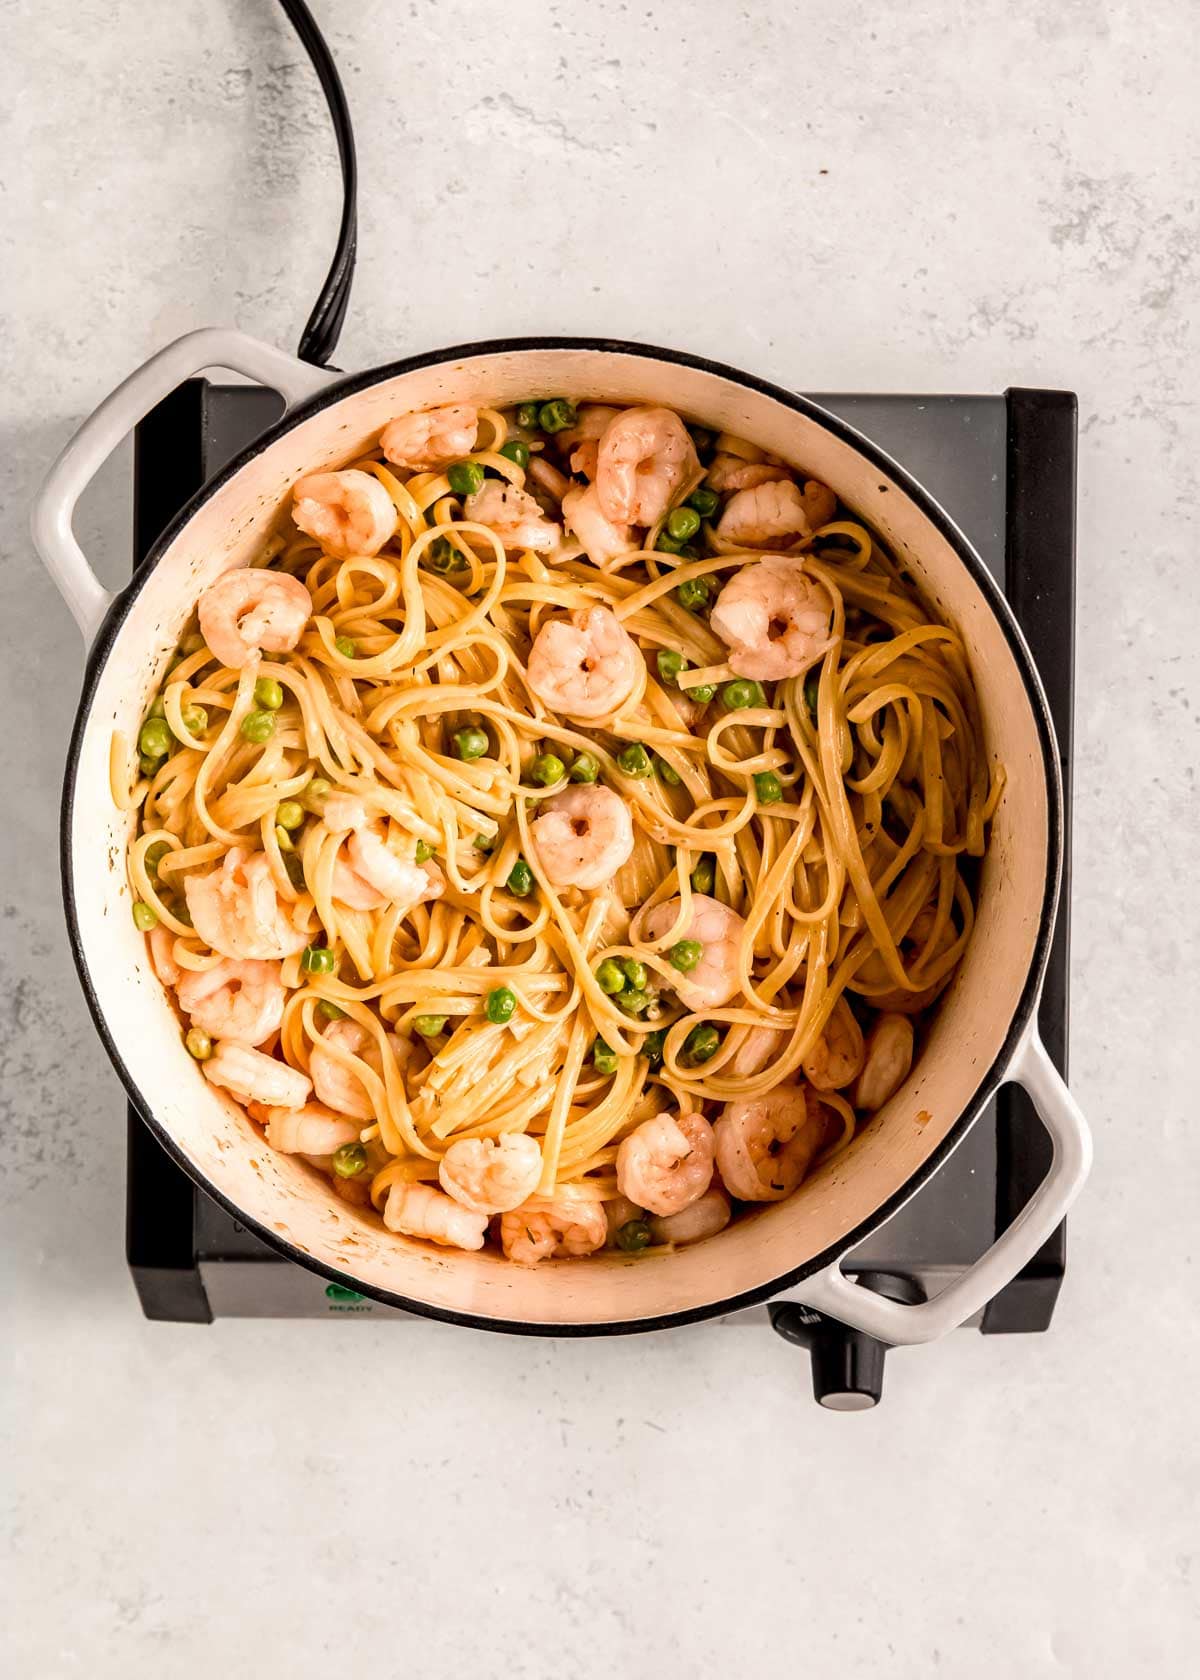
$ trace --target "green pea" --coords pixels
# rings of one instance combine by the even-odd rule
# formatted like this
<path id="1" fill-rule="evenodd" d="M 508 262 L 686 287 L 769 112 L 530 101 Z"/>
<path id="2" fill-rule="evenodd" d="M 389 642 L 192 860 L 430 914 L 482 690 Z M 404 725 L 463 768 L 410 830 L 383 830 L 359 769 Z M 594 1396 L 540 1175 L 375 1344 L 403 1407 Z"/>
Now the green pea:
<path id="1" fill-rule="evenodd" d="M 354 639 L 344 635 L 340 635 L 335 640 L 334 646 L 337 652 L 347 659 L 354 659 L 357 655 L 357 645 Z"/>
<path id="2" fill-rule="evenodd" d="M 721 690 L 722 702 L 728 710 L 746 709 L 763 705 L 765 701 L 764 693 L 759 683 L 744 679 L 738 679 L 725 684 Z"/>
<path id="3" fill-rule="evenodd" d="M 448 1019 L 447 1015 L 421 1015 L 414 1018 L 412 1024 L 415 1031 L 421 1036 L 427 1038 L 433 1038 L 439 1036 L 444 1029 Z"/>
<path id="4" fill-rule="evenodd" d="M 510 439 L 501 446 L 498 453 L 511 461 L 523 470 L 528 467 L 530 458 L 530 450 L 528 444 L 519 439 Z"/>
<path id="5" fill-rule="evenodd" d="M 716 685 L 698 685 L 685 690 L 687 697 L 693 700 L 698 704 L 705 705 L 712 701 L 716 693 Z"/>
<path id="6" fill-rule="evenodd" d="M 716 1028 L 708 1025 L 698 1025 L 689 1032 L 684 1043 L 684 1056 L 691 1064 L 696 1065 L 706 1062 L 715 1054 L 720 1045 L 720 1036 Z"/>
<path id="7" fill-rule="evenodd" d="M 485 1012 L 488 1020 L 495 1024 L 504 1024 L 511 1019 L 516 1009 L 517 1001 L 515 994 L 508 987 L 500 987 L 492 990 L 487 994 Z"/>
<path id="8" fill-rule="evenodd" d="M 640 1048 L 639 1053 L 647 1059 L 652 1067 L 661 1065 L 666 1034 L 666 1029 L 657 1029 L 646 1034 L 643 1039 Z"/>
<path id="9" fill-rule="evenodd" d="M 495 848 L 496 838 L 480 834 L 475 836 L 473 843 L 475 849 L 484 854 L 490 854 Z"/>
<path id="10" fill-rule="evenodd" d="M 280 802 L 276 809 L 275 818 L 277 824 L 290 831 L 298 828 L 304 823 L 305 813 L 300 803 L 293 800 Z"/>
<path id="11" fill-rule="evenodd" d="M 336 967 L 336 957 L 333 951 L 324 947 L 309 946 L 301 953 L 300 964 L 302 970 L 312 973 L 333 973 Z"/>
<path id="12" fill-rule="evenodd" d="M 468 461 L 453 464 L 448 468 L 447 477 L 451 490 L 460 497 L 465 497 L 478 492 L 484 482 L 485 476 L 484 468 L 478 462 Z"/>
<path id="13" fill-rule="evenodd" d="M 710 488 L 703 486 L 694 491 L 687 499 L 687 505 L 694 509 L 704 519 L 710 518 L 716 511 L 720 502 L 719 495 Z"/>
<path id="14" fill-rule="evenodd" d="M 212 1040 L 208 1033 L 197 1027 L 191 1027 L 185 1036 L 185 1046 L 189 1053 L 196 1059 L 202 1061 L 210 1058 L 213 1052 Z"/>
<path id="15" fill-rule="evenodd" d="M 153 759 L 161 759 L 169 752 L 173 741 L 173 736 L 169 726 L 164 719 L 151 717 L 141 727 L 138 743 L 142 754 Z"/>
<path id="16" fill-rule="evenodd" d="M 715 882 L 715 868 L 712 858 L 703 855 L 691 871 L 690 882 L 694 891 L 706 894 L 711 893 Z"/>
<path id="17" fill-rule="evenodd" d="M 518 405 L 516 411 L 516 418 L 518 426 L 527 430 L 538 429 L 539 403 L 528 401 Z"/>
<path id="18" fill-rule="evenodd" d="M 429 860 L 433 855 L 433 849 L 424 839 L 418 839 L 416 843 L 415 852 L 415 863 L 421 864 Z"/>
<path id="19" fill-rule="evenodd" d="M 274 831 L 277 844 L 281 852 L 286 853 L 294 851 L 294 845 L 290 834 L 282 825 L 276 824 Z"/>
<path id="20" fill-rule="evenodd" d="M 190 704 L 182 709 L 182 719 L 187 730 L 194 735 L 201 735 L 208 726 L 208 714 L 206 707 Z"/>
<path id="21" fill-rule="evenodd" d="M 457 754 L 462 761 L 476 760 L 487 753 L 489 745 L 487 734 L 482 729 L 471 727 L 458 731 L 453 737 Z"/>
<path id="22" fill-rule="evenodd" d="M 539 754 L 533 759 L 529 767 L 530 779 L 541 785 L 550 786 L 563 779 L 566 774 L 566 768 L 562 760 L 553 753 Z"/>
<path id="23" fill-rule="evenodd" d="M 261 708 L 272 711 L 278 710 L 283 704 L 284 692 L 278 681 L 268 678 L 261 678 L 255 683 L 254 698 Z"/>
<path id="24" fill-rule="evenodd" d="M 313 777 L 300 794 L 300 802 L 309 813 L 319 816 L 322 812 L 326 801 L 332 791 L 332 784 L 324 777 Z"/>
<path id="25" fill-rule="evenodd" d="M 689 973 L 697 967 L 703 957 L 703 946 L 699 941 L 685 939 L 674 944 L 668 952 L 668 957 L 672 966 L 681 973 Z"/>
<path id="26" fill-rule="evenodd" d="M 599 773 L 599 765 L 594 756 L 586 752 L 581 752 L 575 757 L 568 772 L 570 780 L 579 783 L 589 784 L 597 781 Z"/>
<path id="27" fill-rule="evenodd" d="M 603 1075 L 610 1076 L 616 1072 L 618 1067 L 618 1058 L 616 1054 L 603 1039 L 597 1038 L 594 1043 L 592 1051 L 592 1059 L 595 1069 Z"/>
<path id="28" fill-rule="evenodd" d="M 271 738 L 275 729 L 275 715 L 269 711 L 250 711 L 242 721 L 240 731 L 244 738 L 256 744 L 263 744 Z"/>
<path id="29" fill-rule="evenodd" d="M 766 805 L 780 802 L 783 798 L 783 788 L 778 776 L 772 772 L 754 773 L 753 779 L 756 796 L 760 804 Z"/>
<path id="30" fill-rule="evenodd" d="M 347 1012 L 330 1000 L 323 998 L 317 1002 L 316 1013 L 319 1017 L 327 1021 L 334 1021 L 347 1018 Z"/>
<path id="31" fill-rule="evenodd" d="M 462 564 L 461 558 L 452 544 L 445 537 L 437 537 L 423 553 L 423 561 L 435 572 L 443 575 L 455 569 Z"/>
<path id="32" fill-rule="evenodd" d="M 292 885 L 297 888 L 302 888 L 304 884 L 303 861 L 296 851 L 283 854 L 284 866 Z"/>
<path id="33" fill-rule="evenodd" d="M 673 536 L 665 525 L 657 537 L 655 544 L 656 551 L 677 555 L 681 554 L 684 547 L 684 540 Z"/>
<path id="34" fill-rule="evenodd" d="M 647 971 L 644 964 L 634 958 L 623 958 L 619 960 L 619 965 L 629 985 L 636 989 L 644 989 L 647 982 Z"/>
<path id="35" fill-rule="evenodd" d="M 681 778 L 671 765 L 659 755 L 654 756 L 654 769 L 663 782 L 668 786 L 677 787 L 681 785 Z"/>
<path id="36" fill-rule="evenodd" d="M 642 989 L 630 987 L 617 994 L 615 1000 L 619 1008 L 632 1015 L 644 1014 L 656 1000 L 654 995 Z"/>
<path id="37" fill-rule="evenodd" d="M 506 884 L 509 891 L 521 898 L 528 896 L 537 884 L 530 868 L 523 858 L 518 858 L 510 871 Z"/>
<path id="38" fill-rule="evenodd" d="M 631 743 L 623 749 L 617 758 L 618 765 L 627 775 L 637 778 L 644 778 L 652 774 L 653 768 L 651 758 L 645 747 L 639 743 Z"/>
<path id="39" fill-rule="evenodd" d="M 702 577 L 684 579 L 676 588 L 675 595 L 680 604 L 688 610 L 696 613 L 703 612 L 709 604 L 710 590 L 707 580 Z"/>
<path id="40" fill-rule="evenodd" d="M 685 543 L 699 531 L 701 522 L 699 513 L 693 507 L 681 506 L 671 511 L 666 522 L 668 532 L 674 538 Z"/>
<path id="41" fill-rule="evenodd" d="M 135 925 L 140 931 L 148 932 L 158 925 L 158 916 L 155 910 L 148 904 L 142 901 L 135 901 L 132 908 L 132 914 Z"/>
<path id="42" fill-rule="evenodd" d="M 681 653 L 674 649 L 665 648 L 657 650 L 656 665 L 660 678 L 666 683 L 673 684 L 680 673 L 688 668 L 687 661 Z"/>
<path id="43" fill-rule="evenodd" d="M 160 694 L 152 702 L 147 712 L 147 719 L 165 718 L 165 702 Z"/>
<path id="44" fill-rule="evenodd" d="M 538 423 L 543 430 L 553 434 L 569 428 L 575 425 L 577 417 L 576 406 L 566 399 L 558 398 L 542 404 L 538 412 Z"/>
<path id="45" fill-rule="evenodd" d="M 361 1143 L 341 1145 L 333 1154 L 332 1165 L 335 1175 L 343 1179 L 349 1179 L 359 1176 L 364 1170 L 367 1163 L 366 1151 Z"/>
<path id="46" fill-rule="evenodd" d="M 616 959 L 606 958 L 599 965 L 595 972 L 595 978 L 602 991 L 610 996 L 619 992 L 625 987 L 625 975 L 620 963 Z"/>
<path id="47" fill-rule="evenodd" d="M 803 691 L 806 705 L 811 717 L 815 720 L 818 714 L 819 694 L 819 676 L 813 675 L 805 679 Z"/>
<path id="48" fill-rule="evenodd" d="M 158 841 L 149 846 L 143 856 L 143 861 L 148 874 L 152 876 L 157 876 L 158 866 L 164 856 L 172 849 L 166 841 Z"/>
<path id="49" fill-rule="evenodd" d="M 143 754 L 139 758 L 139 767 L 143 776 L 154 777 L 162 763 L 161 759 Z"/>
<path id="50" fill-rule="evenodd" d="M 626 1253 L 638 1253 L 651 1245 L 653 1239 L 651 1229 L 647 1221 L 638 1219 L 630 1221 L 620 1227 L 616 1234 L 616 1241 L 619 1248 Z"/>

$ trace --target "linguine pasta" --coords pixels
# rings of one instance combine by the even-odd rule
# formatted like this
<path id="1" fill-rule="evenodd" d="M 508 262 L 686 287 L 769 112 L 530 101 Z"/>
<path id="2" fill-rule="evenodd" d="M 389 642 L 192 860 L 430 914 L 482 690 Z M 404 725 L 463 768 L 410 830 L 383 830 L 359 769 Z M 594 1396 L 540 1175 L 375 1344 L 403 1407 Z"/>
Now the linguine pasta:
<path id="1" fill-rule="evenodd" d="M 366 457 L 298 485 L 291 519 L 260 554 L 232 610 L 218 584 L 182 641 L 136 744 L 113 741 L 113 798 L 138 814 L 128 861 L 137 921 L 189 1021 L 185 1040 L 206 1075 L 241 1101 L 275 1147 L 306 1156 L 338 1195 L 379 1211 L 398 1233 L 467 1248 L 496 1240 L 512 1260 L 658 1247 L 715 1233 L 742 1202 L 777 1199 L 850 1138 L 905 1078 L 925 1014 L 951 978 L 972 931 L 972 884 L 1003 777 L 987 760 L 966 649 L 873 536 L 821 487 L 746 441 L 649 418 L 668 411 L 575 408 L 561 401 L 400 417 Z"/>

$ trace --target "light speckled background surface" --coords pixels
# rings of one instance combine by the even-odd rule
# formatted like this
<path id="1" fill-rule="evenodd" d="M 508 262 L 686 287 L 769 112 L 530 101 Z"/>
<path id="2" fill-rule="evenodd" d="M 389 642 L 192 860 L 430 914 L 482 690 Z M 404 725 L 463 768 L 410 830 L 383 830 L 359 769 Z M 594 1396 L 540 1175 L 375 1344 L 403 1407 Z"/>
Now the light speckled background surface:
<path id="1" fill-rule="evenodd" d="M 363 176 L 362 269 L 341 354 L 346 367 L 504 330 L 610 333 L 691 347 L 802 388 L 985 390 L 1039 382 L 1078 389 L 1082 421 L 1073 1055 L 1075 1084 L 1097 1126 L 1098 1170 L 1072 1224 L 1069 1278 L 1049 1337 L 984 1340 L 969 1333 L 892 1358 L 885 1406 L 866 1417 L 832 1417 L 811 1406 L 806 1365 L 772 1336 L 702 1327 L 652 1340 L 539 1346 L 430 1326 L 225 1323 L 203 1330 L 143 1323 L 123 1262 L 123 1104 L 77 989 L 60 922 L 55 856 L 57 786 L 81 666 L 75 631 L 25 541 L 26 507 L 47 461 L 115 380 L 178 331 L 223 320 L 291 345 L 327 262 L 337 207 L 331 142 L 309 69 L 267 0 L 4 1 L 0 389 L 4 912 L 0 993 L 4 1239 L 10 1672 L 23 1676 L 542 1675 L 1183 1675 L 1197 1634 L 1196 1235 L 1195 1039 L 1197 787 L 1197 184 L 1200 45 L 1190 4 L 1015 0 L 883 7 L 854 0 L 713 7 L 321 1 L 357 118 Z M 82 525 L 108 579 L 128 566 L 128 452 L 121 453 L 89 499 Z"/>

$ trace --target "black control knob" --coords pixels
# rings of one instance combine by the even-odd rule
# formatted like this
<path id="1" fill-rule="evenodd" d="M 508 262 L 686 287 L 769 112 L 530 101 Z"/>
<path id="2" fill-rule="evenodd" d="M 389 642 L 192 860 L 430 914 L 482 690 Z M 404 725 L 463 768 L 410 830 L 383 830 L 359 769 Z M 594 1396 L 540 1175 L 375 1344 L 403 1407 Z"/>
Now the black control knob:
<path id="1" fill-rule="evenodd" d="M 769 1306 L 772 1325 L 783 1338 L 810 1349 L 814 1397 L 821 1406 L 838 1411 L 868 1410 L 878 1404 L 882 1394 L 884 1361 L 888 1345 L 801 1304 L 783 1301 Z M 896 1274 L 866 1271 L 856 1275 L 856 1283 L 894 1300 L 914 1305 L 925 1298 L 922 1289 L 910 1278 Z"/>

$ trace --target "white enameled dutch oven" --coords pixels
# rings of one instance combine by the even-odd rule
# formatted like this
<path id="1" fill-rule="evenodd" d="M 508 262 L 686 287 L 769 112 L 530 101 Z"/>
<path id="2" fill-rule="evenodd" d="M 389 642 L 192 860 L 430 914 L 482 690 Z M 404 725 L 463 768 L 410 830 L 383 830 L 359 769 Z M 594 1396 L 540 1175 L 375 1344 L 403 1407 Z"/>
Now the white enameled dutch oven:
<path id="1" fill-rule="evenodd" d="M 814 404 L 732 369 L 690 356 L 618 342 L 547 338 L 491 342 L 420 356 L 350 377 L 315 368 L 232 330 L 208 329 L 179 338 L 140 368 L 87 419 L 52 470 L 34 512 L 34 542 L 91 648 L 65 776 L 61 868 L 74 955 L 98 1031 L 133 1100 L 164 1146 L 212 1197 L 287 1257 L 394 1306 L 479 1327 L 544 1334 L 626 1333 L 715 1316 L 789 1290 L 791 1297 L 892 1344 L 929 1340 L 970 1318 L 1024 1266 L 1055 1228 L 1084 1181 L 1091 1157 L 1088 1127 L 1037 1037 L 1037 1008 L 1059 891 L 1063 819 L 1057 752 L 1043 690 L 1013 615 L 973 549 L 934 500 L 878 449 Z M 431 1250 L 386 1232 L 377 1219 L 333 1198 L 325 1181 L 298 1159 L 273 1152 L 237 1105 L 201 1077 L 133 922 L 124 858 L 132 820 L 114 807 L 108 783 L 112 731 L 134 736 L 199 593 L 225 570 L 246 564 L 281 518 L 292 483 L 303 473 L 340 466 L 361 452 L 393 415 L 447 401 L 508 404 L 534 393 L 673 407 L 707 425 L 747 436 L 823 481 L 890 546 L 969 647 L 990 749 L 1008 771 L 981 877 L 975 934 L 908 1081 L 851 1144 L 784 1201 L 737 1222 L 715 1239 L 661 1258 L 600 1257 L 520 1268 L 493 1254 Z M 131 584 L 113 597 L 99 584 L 72 533 L 77 497 L 110 451 L 147 411 L 187 376 L 219 366 L 279 389 L 289 406 L 284 418 L 204 487 L 166 530 Z M 1051 1168 L 1022 1214 L 974 1266 L 935 1299 L 910 1306 L 855 1285 L 838 1262 L 935 1173 L 1004 1080 L 1026 1088 L 1054 1144 Z"/>

